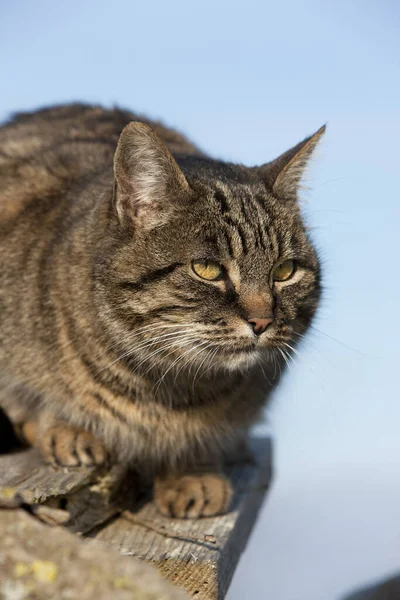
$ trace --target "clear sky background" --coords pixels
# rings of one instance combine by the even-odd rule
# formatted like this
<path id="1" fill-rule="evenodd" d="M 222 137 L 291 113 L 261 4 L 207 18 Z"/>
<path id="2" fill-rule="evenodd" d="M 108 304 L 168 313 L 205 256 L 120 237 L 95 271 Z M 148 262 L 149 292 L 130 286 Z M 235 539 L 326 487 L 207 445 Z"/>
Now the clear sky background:
<path id="1" fill-rule="evenodd" d="M 400 196 L 400 5 L 396 0 L 315 2 L 221 1 L 153 0 L 75 1 L 61 2 L 17 0 L 0 5 L 1 120 L 12 112 L 76 99 L 125 106 L 178 127 L 213 156 L 254 165 L 270 160 L 327 122 L 327 133 L 309 176 L 310 191 L 304 193 L 305 211 L 324 261 L 326 294 L 316 327 L 300 350 L 302 354 L 276 394 L 269 418 L 275 438 L 275 482 L 234 580 L 227 600 L 340 600 L 355 587 L 400 569 L 400 406 L 399 383 L 400 285 L 399 280 Z"/>

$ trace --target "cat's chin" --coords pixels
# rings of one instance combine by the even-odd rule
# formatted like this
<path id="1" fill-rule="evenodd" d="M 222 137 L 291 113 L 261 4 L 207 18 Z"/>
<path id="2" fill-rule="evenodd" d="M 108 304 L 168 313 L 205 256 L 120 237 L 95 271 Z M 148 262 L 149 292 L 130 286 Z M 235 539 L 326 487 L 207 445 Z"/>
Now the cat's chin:
<path id="1" fill-rule="evenodd" d="M 244 371 L 250 368 L 260 361 L 260 353 L 256 350 L 248 351 L 250 350 L 244 350 L 242 351 L 237 351 L 232 354 L 225 354 L 219 357 L 220 364 L 223 369 L 231 372 Z"/>

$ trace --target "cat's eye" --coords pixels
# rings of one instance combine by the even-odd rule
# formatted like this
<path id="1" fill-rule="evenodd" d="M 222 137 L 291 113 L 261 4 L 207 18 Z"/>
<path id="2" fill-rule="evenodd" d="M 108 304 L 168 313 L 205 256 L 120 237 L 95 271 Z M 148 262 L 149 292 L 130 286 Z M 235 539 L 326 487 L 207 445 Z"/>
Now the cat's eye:
<path id="1" fill-rule="evenodd" d="M 215 281 L 221 279 L 224 274 L 224 267 L 220 264 L 214 261 L 208 260 L 199 260 L 192 262 L 192 268 L 195 273 L 200 277 L 207 280 L 211 281 Z"/>
<path id="2" fill-rule="evenodd" d="M 296 269 L 295 262 L 292 260 L 286 260 L 278 265 L 273 272 L 273 280 L 279 282 L 286 281 L 292 277 Z"/>

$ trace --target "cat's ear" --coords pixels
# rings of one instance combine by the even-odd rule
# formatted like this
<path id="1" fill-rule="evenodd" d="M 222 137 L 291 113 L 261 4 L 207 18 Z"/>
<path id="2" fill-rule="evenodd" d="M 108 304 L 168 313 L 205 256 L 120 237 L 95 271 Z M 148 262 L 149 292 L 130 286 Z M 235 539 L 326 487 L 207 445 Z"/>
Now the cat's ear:
<path id="1" fill-rule="evenodd" d="M 273 194 L 279 198 L 293 201 L 297 200 L 300 183 L 310 159 L 320 139 L 325 132 L 326 126 L 324 125 L 314 134 L 301 142 L 274 160 L 258 168 L 259 173 Z"/>
<path id="2" fill-rule="evenodd" d="M 114 158 L 114 204 L 120 221 L 148 229 L 164 224 L 175 211 L 178 200 L 189 193 L 189 186 L 185 177 L 170 152 L 156 133 L 146 124 L 139 122 L 131 122 L 122 130 Z"/>

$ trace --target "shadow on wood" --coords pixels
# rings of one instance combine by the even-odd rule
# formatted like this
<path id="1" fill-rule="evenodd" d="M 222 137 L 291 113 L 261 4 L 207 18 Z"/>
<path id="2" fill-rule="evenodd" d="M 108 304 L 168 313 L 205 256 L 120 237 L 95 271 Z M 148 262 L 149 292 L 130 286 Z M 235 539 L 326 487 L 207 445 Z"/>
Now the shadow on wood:
<path id="1" fill-rule="evenodd" d="M 5 412 L 0 408 L 0 454 L 6 453 L 19 446 L 19 442 L 15 434 L 14 429 L 11 422 Z"/>

